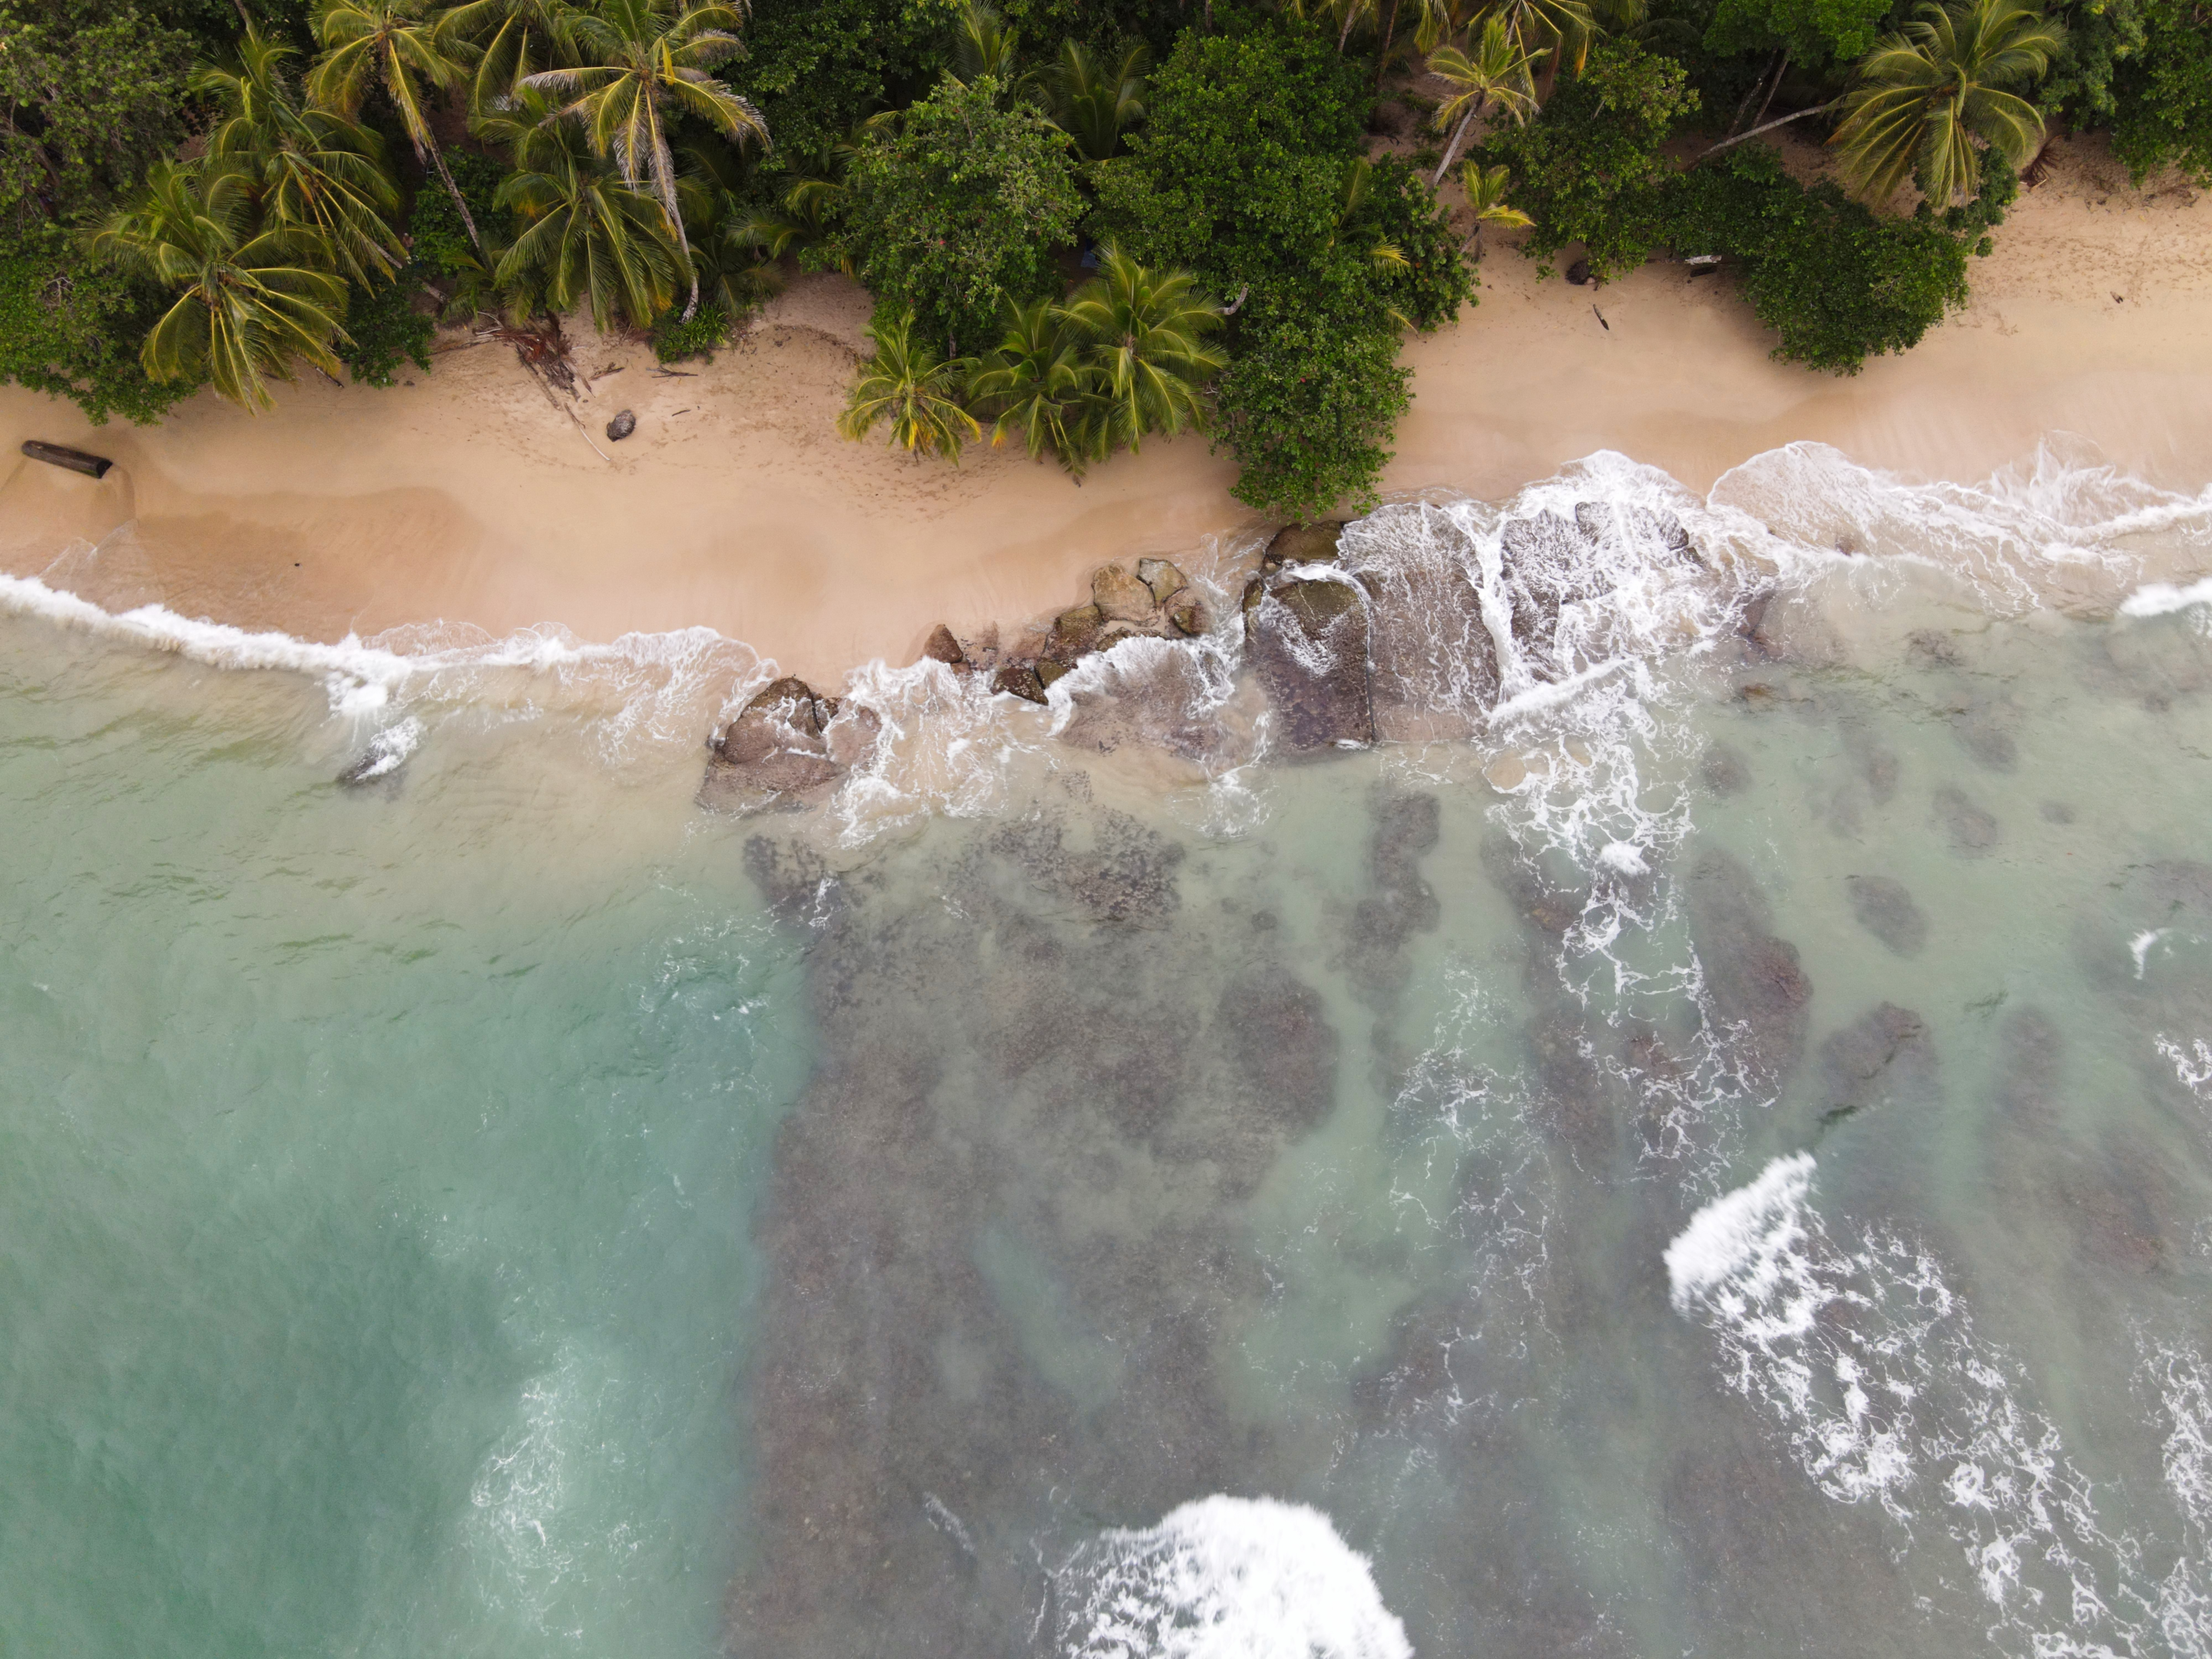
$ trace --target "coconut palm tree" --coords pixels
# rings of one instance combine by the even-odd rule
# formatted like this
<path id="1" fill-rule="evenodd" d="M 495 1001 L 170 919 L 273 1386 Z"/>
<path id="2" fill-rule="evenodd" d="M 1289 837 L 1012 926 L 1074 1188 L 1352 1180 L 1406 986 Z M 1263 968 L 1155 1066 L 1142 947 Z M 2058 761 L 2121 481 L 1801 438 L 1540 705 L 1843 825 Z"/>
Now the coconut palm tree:
<path id="1" fill-rule="evenodd" d="M 1544 53 L 1530 54 L 1498 11 L 1485 19 L 1482 32 L 1472 54 L 1451 46 L 1442 46 L 1429 54 L 1426 69 L 1452 87 L 1452 94 L 1437 109 L 1435 118 L 1438 130 L 1451 127 L 1449 140 L 1431 184 L 1439 185 L 1455 157 L 1468 129 L 1479 116 L 1493 110 L 1521 125 L 1536 111 L 1533 70 Z"/>
<path id="2" fill-rule="evenodd" d="M 425 0 L 325 0 L 313 21 L 322 55 L 310 73 L 307 88 L 313 103 L 352 120 L 373 92 L 380 92 L 397 115 L 420 162 L 434 167 L 480 258 L 490 263 L 472 216 L 447 166 L 429 123 L 429 100 L 460 81 L 464 70 L 447 43 L 441 44 L 425 13 Z"/>
<path id="3" fill-rule="evenodd" d="M 238 43 L 234 62 L 198 66 L 189 79 L 190 90 L 216 99 L 225 112 L 209 137 L 207 155 L 211 167 L 241 173 L 259 209 L 279 224 L 311 228 L 326 242 L 340 270 L 361 284 L 391 276 L 406 258 L 406 251 L 388 220 L 399 204 L 397 190 L 382 164 L 382 145 L 373 131 L 333 112 L 301 106 L 283 65 L 295 50 L 249 27 Z"/>
<path id="4" fill-rule="evenodd" d="M 1480 258 L 1480 238 L 1485 228 L 1494 225 L 1503 228 L 1526 228 L 1534 222 L 1528 214 L 1510 205 L 1505 199 L 1510 189 L 1509 167 L 1502 162 L 1486 168 L 1478 161 L 1470 159 L 1463 167 L 1462 177 L 1470 207 L 1474 210 L 1474 225 L 1462 246 L 1464 251 L 1472 247 L 1476 262 Z"/>
<path id="5" fill-rule="evenodd" d="M 1089 160 L 1105 161 L 1118 152 L 1123 131 L 1142 120 L 1146 112 L 1143 100 L 1151 53 L 1142 42 L 1129 47 L 1119 59 L 1109 64 L 1072 39 L 1064 43 L 1058 58 L 1042 76 L 1053 121 L 1074 139 L 1079 151 Z"/>
<path id="6" fill-rule="evenodd" d="M 981 436 L 980 423 L 961 405 L 958 394 L 969 366 L 964 360 L 941 361 L 928 343 L 913 339 L 914 312 L 908 307 L 894 315 L 878 314 L 867 331 L 877 349 L 848 397 L 848 405 L 836 423 L 842 434 L 856 441 L 865 437 L 880 421 L 890 420 L 891 441 L 903 447 L 917 459 L 926 448 L 957 461 L 964 442 Z"/>
<path id="7" fill-rule="evenodd" d="M 1146 432 L 1177 433 L 1187 426 L 1203 428 L 1206 419 L 1205 386 L 1226 363 L 1226 355 L 1200 337 L 1221 326 L 1220 309 L 1200 296 L 1189 273 L 1152 271 L 1110 246 L 1102 252 L 1100 274 L 1080 288 L 1056 313 L 1084 343 L 1083 361 L 1097 375 L 1095 403 L 1086 412 L 1093 452 L 1102 454 L 1124 444 L 1134 451 Z"/>
<path id="8" fill-rule="evenodd" d="M 1859 83 L 1844 100 L 1844 117 L 1831 141 L 1841 148 L 1845 174 L 1859 195 L 1877 200 L 1888 197 L 1916 171 L 1929 201 L 1945 206 L 1971 192 L 1979 178 L 1981 149 L 1994 148 L 2017 168 L 2029 161 L 2042 141 L 2045 122 L 2033 104 L 2008 88 L 2031 84 L 2041 77 L 2064 42 L 2063 31 L 2021 0 L 1972 0 L 1954 8 L 1926 3 L 1901 33 L 1885 38 L 1859 65 Z"/>
<path id="9" fill-rule="evenodd" d="M 297 354 L 334 376 L 339 366 L 330 343 L 344 337 L 340 323 L 348 285 L 331 267 L 329 250 L 313 231 L 298 227 L 256 228 L 247 178 L 230 168 L 202 172 L 189 164 L 156 163 L 138 199 L 111 217 L 92 239 L 95 253 L 179 296 L 152 328 L 142 347 L 141 362 L 149 379 L 159 381 L 208 377 L 220 393 L 254 412 L 271 405 L 267 382 L 290 380 L 290 358 Z"/>
<path id="10" fill-rule="evenodd" d="M 481 112 L 512 98 L 522 79 L 540 70 L 574 63 L 571 35 L 576 10 L 564 0 L 464 0 L 438 18 L 435 33 L 441 43 L 457 55 L 465 46 L 477 58 L 469 91 L 471 108 Z"/>
<path id="11" fill-rule="evenodd" d="M 1051 301 L 1041 299 L 1026 306 L 1007 301 L 1006 332 L 999 347 L 983 359 L 968 382 L 970 401 L 997 414 L 991 435 L 994 445 L 1018 431 L 1031 459 L 1039 459 L 1048 448 L 1079 481 L 1091 454 L 1086 446 L 1085 406 L 1091 398 L 1096 373 L 1083 362 L 1083 342 L 1060 319 Z"/>
<path id="12" fill-rule="evenodd" d="M 742 7 L 713 0 L 601 0 L 597 10 L 578 15 L 574 27 L 579 66 L 544 70 L 523 77 L 521 87 L 560 94 L 568 100 L 555 114 L 580 123 L 596 155 L 612 159 L 624 182 L 633 188 L 649 187 L 670 218 L 687 269 L 690 264 L 677 191 L 677 169 L 668 136 L 670 126 L 681 114 L 694 116 L 732 142 L 768 141 L 767 125 L 753 105 L 714 78 L 710 70 L 744 50 L 734 32 L 743 19 Z M 695 315 L 700 295 L 695 274 L 683 318 Z"/>
<path id="13" fill-rule="evenodd" d="M 1019 33 L 988 0 L 965 0 L 960 13 L 958 30 L 955 39 L 956 79 L 967 85 L 988 76 L 995 82 L 1002 95 L 1017 87 L 1019 77 L 1018 64 Z"/>
<path id="14" fill-rule="evenodd" d="M 685 269 L 666 215 L 654 197 L 629 187 L 593 153 L 584 133 L 574 124 L 548 120 L 553 106 L 540 94 L 524 92 L 510 110 L 480 118 L 475 129 L 486 142 L 507 149 L 516 170 L 501 185 L 495 200 L 514 213 L 521 228 L 493 270 L 493 282 L 517 313 L 559 315 L 587 303 L 595 324 L 604 333 L 619 323 L 646 328 L 672 301 Z"/>

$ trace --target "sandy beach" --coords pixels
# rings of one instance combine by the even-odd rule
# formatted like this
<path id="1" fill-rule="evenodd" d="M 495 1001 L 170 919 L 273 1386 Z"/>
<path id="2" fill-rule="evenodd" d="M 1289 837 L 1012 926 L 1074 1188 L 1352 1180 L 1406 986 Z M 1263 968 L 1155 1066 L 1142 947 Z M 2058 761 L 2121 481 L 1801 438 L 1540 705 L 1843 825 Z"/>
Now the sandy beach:
<path id="1" fill-rule="evenodd" d="M 1015 452 L 974 449 L 957 468 L 842 440 L 833 430 L 868 315 L 866 295 L 836 276 L 799 280 L 713 362 L 662 374 L 642 344 L 584 339 L 582 430 L 499 343 L 453 349 L 385 392 L 303 380 L 257 419 L 204 392 L 156 428 L 91 428 L 71 405 L 0 388 L 0 570 L 39 575 L 70 548 L 109 537 L 96 559 L 71 558 L 68 586 L 111 610 L 157 601 L 185 615 L 326 641 L 441 620 L 501 633 L 553 622 L 588 640 L 704 623 L 821 684 L 872 658 L 908 662 L 933 623 L 1017 626 L 1073 601 L 1087 572 L 1106 559 L 1188 551 L 1205 537 L 1258 522 L 1227 493 L 1235 471 L 1199 436 L 1152 444 L 1096 469 L 1082 486 Z M 1698 490 L 1747 458 L 1796 440 L 1830 443 L 1862 463 L 1909 477 L 1978 482 L 2063 432 L 2152 482 L 2196 490 L 2212 475 L 2212 201 L 2174 184 L 2136 192 L 2098 143 L 2074 141 L 1973 270 L 1974 301 L 1906 356 L 1879 359 L 1850 380 L 1784 366 L 1729 283 L 1659 263 L 1603 289 L 1572 287 L 1499 244 L 1482 264 L 1480 302 L 1453 326 L 1407 343 L 1415 394 L 1384 483 L 1393 492 L 1443 487 L 1493 499 L 1603 447 L 1661 466 Z M 19 459 L 27 437 L 93 448 L 118 463 L 100 483 Z M 615 446 L 599 429 L 620 409 L 636 413 L 636 434 Z"/>

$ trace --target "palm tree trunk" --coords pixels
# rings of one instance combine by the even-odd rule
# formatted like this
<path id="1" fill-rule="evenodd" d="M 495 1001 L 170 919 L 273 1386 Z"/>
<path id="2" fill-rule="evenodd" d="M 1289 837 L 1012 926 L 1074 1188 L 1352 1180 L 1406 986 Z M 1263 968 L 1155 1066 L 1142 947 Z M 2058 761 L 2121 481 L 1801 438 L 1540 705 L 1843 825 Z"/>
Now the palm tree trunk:
<path id="1" fill-rule="evenodd" d="M 1360 9 L 1358 0 L 1346 0 L 1346 16 L 1336 49 L 1339 56 L 1344 52 L 1351 29 Z"/>
<path id="2" fill-rule="evenodd" d="M 1432 189 L 1438 187 L 1455 155 L 1462 140 L 1468 126 L 1474 118 L 1480 106 L 1480 103 L 1471 106 L 1453 131 L 1443 159 L 1431 182 Z"/>
<path id="3" fill-rule="evenodd" d="M 1390 0 L 1389 17 L 1382 31 L 1382 41 L 1378 52 L 1375 86 L 1379 93 L 1387 64 L 1389 48 L 1395 34 L 1395 23 L 1399 8 L 1399 0 Z"/>
<path id="4" fill-rule="evenodd" d="M 1747 131 L 1716 143 L 1699 154 L 1692 165 L 1695 165 L 1710 156 L 1767 131 L 1809 116 L 1827 112 L 1839 106 L 1843 100 L 1839 98 L 1825 104 L 1808 107 L 1753 128 Z"/>
<path id="5" fill-rule="evenodd" d="M 1785 46 L 1780 55 L 1780 59 L 1754 122 L 1754 125 L 1764 121 L 1787 70 L 1790 61 L 1790 51 Z"/>
<path id="6" fill-rule="evenodd" d="M 429 156 L 463 222 L 471 244 L 487 271 L 490 270 L 491 264 L 471 214 L 448 168 L 442 153 L 442 148 L 433 135 L 429 143 Z"/>

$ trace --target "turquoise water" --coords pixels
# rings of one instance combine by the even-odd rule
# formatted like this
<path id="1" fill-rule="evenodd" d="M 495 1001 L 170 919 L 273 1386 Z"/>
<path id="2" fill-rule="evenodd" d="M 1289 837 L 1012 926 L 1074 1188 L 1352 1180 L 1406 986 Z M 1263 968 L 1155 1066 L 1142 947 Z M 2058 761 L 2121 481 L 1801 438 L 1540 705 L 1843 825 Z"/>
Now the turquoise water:
<path id="1" fill-rule="evenodd" d="M 808 1066 L 792 951 L 772 933 L 742 872 L 690 832 L 684 801 L 559 761 L 562 734 L 447 732 L 398 790 L 343 792 L 332 785 L 325 697 L 311 682 L 211 671 L 0 619 L 0 930 L 6 1079 L 0 1146 L 0 1650 L 14 1654 L 695 1654 L 713 1650 L 745 1488 L 736 1387 L 759 1267 L 746 1235 L 775 1124 Z"/>
<path id="2" fill-rule="evenodd" d="M 1390 745 L 1286 763 L 1225 634 L 1200 647 L 1126 646 L 1033 710 L 932 665 L 855 681 L 884 738 L 845 788 L 816 808 L 732 820 L 699 808 L 700 739 L 759 677 L 747 655 L 690 637 L 588 659 L 542 641 L 419 677 L 379 658 L 303 654 L 297 674 L 204 666 L 243 646 L 173 629 L 184 657 L 24 616 L 0 617 L 0 923 L 6 1112 L 0 1119 L 0 1651 L 44 1652 L 1172 1656 L 2207 1654 L 2212 1627 L 2212 591 L 2175 589 L 2212 569 L 2212 514 L 2077 467 L 1982 491 L 1916 491 L 1789 451 L 1694 499 L 1610 457 L 1499 509 L 1449 498 L 1389 508 L 1346 537 Z M 1469 670 L 1469 619 L 1542 577 L 1553 607 L 1492 629 L 1496 685 Z M 1192 556 L 1229 611 L 1249 548 Z"/>

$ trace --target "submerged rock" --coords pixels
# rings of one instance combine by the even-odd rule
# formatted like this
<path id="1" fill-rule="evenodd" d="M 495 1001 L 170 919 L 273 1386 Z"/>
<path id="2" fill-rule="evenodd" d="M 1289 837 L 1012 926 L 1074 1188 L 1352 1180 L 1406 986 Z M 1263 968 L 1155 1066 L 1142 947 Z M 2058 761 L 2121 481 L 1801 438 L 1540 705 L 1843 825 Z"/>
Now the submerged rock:
<path id="1" fill-rule="evenodd" d="M 1309 752 L 1330 747 L 1368 745 L 1376 739 L 1369 676 L 1367 619 L 1360 590 L 1348 581 L 1297 579 L 1272 587 L 1246 615 L 1249 656 L 1263 689 L 1281 719 L 1285 746 L 1291 753 Z"/>
<path id="2" fill-rule="evenodd" d="M 1777 1083 L 1796 1066 L 1803 1051 L 1812 988 L 1795 945 L 1772 934 L 1770 908 L 1753 877 L 1736 860 L 1716 848 L 1700 854 L 1691 869 L 1686 888 L 1692 930 L 1709 991 L 1716 1032 L 1763 1085 Z"/>
<path id="3" fill-rule="evenodd" d="M 1936 816 L 1955 850 L 1969 857 L 1984 856 L 2000 838 L 2001 830 L 1996 820 L 1955 787 L 1946 787 L 1935 792 L 1933 801 Z"/>
<path id="4" fill-rule="evenodd" d="M 1826 1103 L 1821 1121 L 1826 1126 L 1877 1104 L 1925 1103 L 1936 1095 L 1936 1054 L 1925 1020 L 1911 1011 L 1885 1002 L 1826 1040 L 1820 1050 Z"/>
<path id="5" fill-rule="evenodd" d="M 1926 919 L 1903 884 L 1888 877 L 1854 875 L 1846 878 L 1846 886 L 1853 912 L 1861 925 L 1897 955 L 1916 956 L 1925 945 L 1927 933 Z"/>

